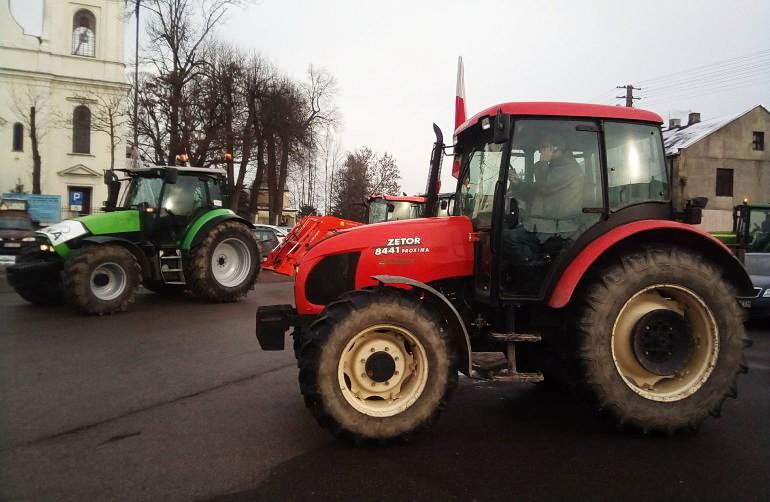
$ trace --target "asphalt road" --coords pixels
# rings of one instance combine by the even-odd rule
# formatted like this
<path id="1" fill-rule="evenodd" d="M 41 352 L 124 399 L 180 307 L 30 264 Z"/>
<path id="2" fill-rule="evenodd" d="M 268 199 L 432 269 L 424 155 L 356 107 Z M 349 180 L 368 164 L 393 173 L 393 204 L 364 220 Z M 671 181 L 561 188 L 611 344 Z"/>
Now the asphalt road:
<path id="1" fill-rule="evenodd" d="M 720 419 L 707 421 L 698 434 L 673 437 L 643 437 L 606 431 L 582 405 L 527 385 L 491 385 L 462 379 L 449 407 L 433 429 L 411 444 L 385 448 L 356 448 L 334 440 L 315 424 L 300 398 L 292 353 L 261 352 L 253 335 L 256 305 L 291 302 L 291 284 L 266 278 L 246 301 L 236 304 L 212 305 L 142 293 L 128 313 L 104 317 L 83 317 L 63 307 L 40 308 L 27 305 L 0 282 L 0 500 L 211 499 L 232 500 L 341 499 L 480 500 L 493 499 L 715 499 L 770 500 L 770 330 L 766 324 L 750 326 L 755 343 L 748 353 L 751 372 L 740 381 L 738 401 L 729 400 Z"/>

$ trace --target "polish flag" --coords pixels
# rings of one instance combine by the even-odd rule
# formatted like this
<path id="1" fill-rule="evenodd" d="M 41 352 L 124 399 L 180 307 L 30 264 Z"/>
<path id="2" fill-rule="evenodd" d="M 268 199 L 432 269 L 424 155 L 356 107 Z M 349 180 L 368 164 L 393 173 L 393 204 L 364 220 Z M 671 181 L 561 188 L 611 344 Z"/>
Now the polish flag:
<path id="1" fill-rule="evenodd" d="M 460 55 L 458 59 L 455 112 L 455 129 L 466 121 L 465 89 L 464 80 L 464 70 L 462 58 Z M 452 169 L 452 176 L 459 179 L 460 171 L 460 160 L 459 156 L 456 156 L 453 162 Z"/>

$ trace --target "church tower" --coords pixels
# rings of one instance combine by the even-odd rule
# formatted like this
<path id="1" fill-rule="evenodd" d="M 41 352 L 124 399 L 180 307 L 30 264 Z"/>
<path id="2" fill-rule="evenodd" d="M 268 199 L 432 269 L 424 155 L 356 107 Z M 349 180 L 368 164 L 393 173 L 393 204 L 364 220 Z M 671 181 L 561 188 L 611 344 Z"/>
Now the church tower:
<path id="1" fill-rule="evenodd" d="M 42 9 L 33 1 L 0 0 L 0 166 L 0 194 L 19 188 L 31 193 L 38 183 L 35 177 L 35 157 L 40 159 L 39 189 L 41 194 L 59 197 L 59 219 L 90 213 L 98 209 L 107 194 L 102 182 L 102 171 L 110 167 L 114 157 L 115 167 L 122 167 L 125 159 L 125 127 L 129 104 L 124 57 L 124 35 L 127 16 L 125 0 L 38 0 Z M 38 26 L 21 26 L 17 18 L 28 17 L 36 9 Z M 117 112 L 118 127 L 111 131 L 104 118 Z M 35 141 L 30 134 L 34 125 Z"/>

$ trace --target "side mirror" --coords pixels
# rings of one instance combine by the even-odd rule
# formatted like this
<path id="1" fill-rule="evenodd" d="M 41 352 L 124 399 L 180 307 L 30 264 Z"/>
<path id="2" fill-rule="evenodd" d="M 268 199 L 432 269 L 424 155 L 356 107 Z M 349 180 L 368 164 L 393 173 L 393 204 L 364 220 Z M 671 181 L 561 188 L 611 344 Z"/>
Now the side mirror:
<path id="1" fill-rule="evenodd" d="M 496 144 L 502 144 L 509 140 L 511 131 L 511 119 L 510 115 L 503 114 L 501 109 L 499 108 L 494 121 L 493 138 L 493 142 Z"/>
<path id="2" fill-rule="evenodd" d="M 440 205 L 441 210 L 447 210 L 448 208 L 448 201 L 446 200 L 441 200 Z"/>
<path id="3" fill-rule="evenodd" d="M 168 184 L 176 184 L 178 179 L 178 169 L 171 167 L 165 167 L 164 170 L 164 182 Z"/>
<path id="4" fill-rule="evenodd" d="M 702 223 L 702 211 L 706 206 L 708 202 L 708 197 L 697 197 L 692 199 L 687 200 L 686 205 L 682 214 L 682 221 L 687 224 L 696 225 Z"/>
<path id="5" fill-rule="evenodd" d="M 391 203 L 387 203 L 387 211 L 392 213 L 393 212 L 395 211 L 395 205 Z"/>
<path id="6" fill-rule="evenodd" d="M 105 170 L 104 173 L 103 178 L 104 184 L 109 186 L 113 181 L 117 181 L 117 176 L 113 170 Z"/>

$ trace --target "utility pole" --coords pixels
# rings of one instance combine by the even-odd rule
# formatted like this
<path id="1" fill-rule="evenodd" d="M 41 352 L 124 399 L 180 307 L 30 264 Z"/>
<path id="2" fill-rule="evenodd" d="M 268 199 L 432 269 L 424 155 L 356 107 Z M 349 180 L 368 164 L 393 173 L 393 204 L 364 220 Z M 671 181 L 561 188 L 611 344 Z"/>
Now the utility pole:
<path id="1" fill-rule="evenodd" d="M 138 157 L 138 84 L 139 86 L 138 77 L 138 63 L 139 41 L 139 18 L 140 0 L 135 0 L 135 19 L 136 23 L 135 40 L 135 49 L 134 100 L 133 107 L 134 105 L 133 114 L 133 147 L 136 151 L 137 159 Z"/>
<path id="2" fill-rule="evenodd" d="M 617 86 L 618 89 L 625 89 L 626 93 L 625 96 L 617 96 L 615 97 L 621 99 L 625 98 L 625 107 L 633 107 L 633 100 L 639 100 L 642 98 L 633 96 L 633 90 L 642 90 L 641 88 L 637 88 L 630 84 L 624 86 Z"/>

